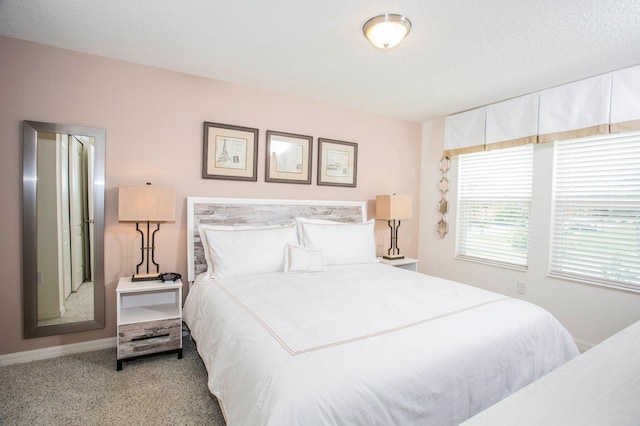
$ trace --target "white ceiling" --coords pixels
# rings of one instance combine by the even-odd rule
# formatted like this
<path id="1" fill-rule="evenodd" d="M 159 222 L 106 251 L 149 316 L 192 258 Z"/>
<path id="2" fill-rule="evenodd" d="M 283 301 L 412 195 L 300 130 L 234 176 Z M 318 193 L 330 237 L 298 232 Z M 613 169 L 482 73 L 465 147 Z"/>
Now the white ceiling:
<path id="1" fill-rule="evenodd" d="M 419 122 L 633 65 L 640 64 L 640 0 L 215 0 L 0 0 L 0 34 L 44 44 L 216 79 L 298 95 Z M 385 12 L 405 14 L 411 21 L 413 28 L 407 39 L 393 51 L 378 51 L 362 36 L 361 27 L 368 18 Z"/>

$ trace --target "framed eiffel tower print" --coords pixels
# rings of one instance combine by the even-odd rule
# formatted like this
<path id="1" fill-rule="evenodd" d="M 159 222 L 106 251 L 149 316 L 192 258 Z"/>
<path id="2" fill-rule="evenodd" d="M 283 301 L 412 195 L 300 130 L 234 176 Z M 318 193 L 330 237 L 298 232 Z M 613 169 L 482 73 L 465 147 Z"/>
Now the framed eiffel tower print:
<path id="1" fill-rule="evenodd" d="M 202 178 L 209 179 L 241 180 L 248 181 L 257 181 L 258 133 L 258 129 L 210 122 L 204 122 L 203 133 L 203 151 Z"/>

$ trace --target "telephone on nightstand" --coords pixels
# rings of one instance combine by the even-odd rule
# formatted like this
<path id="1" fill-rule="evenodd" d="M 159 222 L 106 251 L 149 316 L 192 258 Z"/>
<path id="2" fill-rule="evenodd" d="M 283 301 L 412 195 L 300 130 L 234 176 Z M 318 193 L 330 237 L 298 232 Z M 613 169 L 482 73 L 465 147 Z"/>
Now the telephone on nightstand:
<path id="1" fill-rule="evenodd" d="M 178 273 L 173 272 L 169 272 L 167 273 L 163 273 L 159 275 L 159 279 L 163 282 L 174 282 L 180 279 L 181 275 Z"/>

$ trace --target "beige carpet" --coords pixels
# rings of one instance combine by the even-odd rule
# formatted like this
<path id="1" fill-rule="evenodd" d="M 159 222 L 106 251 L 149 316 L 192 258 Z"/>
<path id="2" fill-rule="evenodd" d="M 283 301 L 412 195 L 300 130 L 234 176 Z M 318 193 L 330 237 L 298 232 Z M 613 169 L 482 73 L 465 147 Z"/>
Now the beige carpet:
<path id="1" fill-rule="evenodd" d="M 178 360 L 176 355 L 161 355 L 123 363 L 123 371 L 116 371 L 116 353 L 115 348 L 8 366 L 0 368 L 0 425 L 159 425 L 225 425 L 224 421 L 216 400 L 208 392 L 206 370 L 200 359 L 192 342 L 185 337 L 183 359 Z"/>
<path id="2" fill-rule="evenodd" d="M 38 327 L 61 324 L 76 322 L 94 320 L 94 282 L 84 282 L 78 289 L 78 291 L 71 293 L 65 302 L 65 307 L 66 311 L 62 317 L 46 320 L 39 320 L 37 324 Z"/>

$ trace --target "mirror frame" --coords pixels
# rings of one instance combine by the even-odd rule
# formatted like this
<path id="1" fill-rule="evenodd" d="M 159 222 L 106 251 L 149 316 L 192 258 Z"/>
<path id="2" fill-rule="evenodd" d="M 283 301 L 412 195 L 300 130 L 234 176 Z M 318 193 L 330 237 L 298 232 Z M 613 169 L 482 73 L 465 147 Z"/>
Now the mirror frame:
<path id="1" fill-rule="evenodd" d="M 106 133 L 104 129 L 31 121 L 24 120 L 23 125 L 23 219 L 23 258 L 23 338 L 31 338 L 104 328 L 105 324 L 104 248 L 105 162 L 105 149 Z M 94 227 L 95 231 L 94 250 L 95 279 L 94 284 L 94 320 L 38 327 L 37 322 L 37 233 L 36 222 L 37 202 L 36 198 L 37 180 L 37 142 L 38 132 L 73 134 L 93 137 L 95 153 L 94 188 Z"/>

